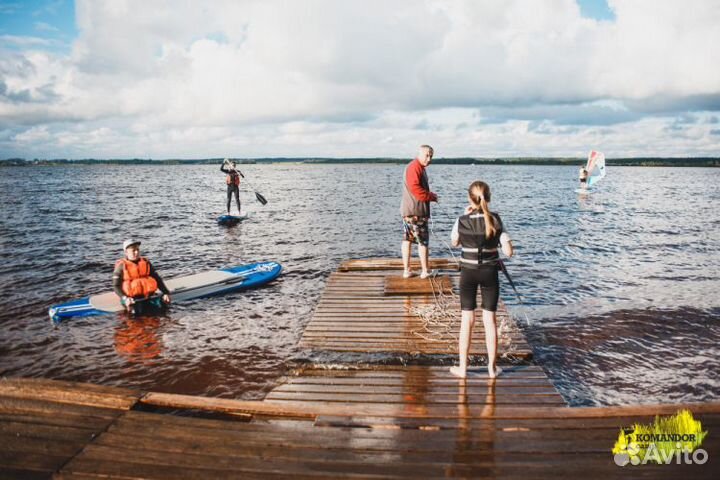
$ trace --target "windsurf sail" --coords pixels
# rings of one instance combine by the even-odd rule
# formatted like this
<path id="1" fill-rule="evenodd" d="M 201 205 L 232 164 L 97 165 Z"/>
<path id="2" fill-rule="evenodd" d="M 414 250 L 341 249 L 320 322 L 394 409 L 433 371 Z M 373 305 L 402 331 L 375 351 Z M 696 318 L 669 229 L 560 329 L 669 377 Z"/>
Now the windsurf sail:
<path id="1" fill-rule="evenodd" d="M 604 154 L 593 150 L 588 155 L 587 163 L 585 167 L 588 173 L 587 186 L 589 187 L 595 184 L 605 177 L 606 173 L 605 158 Z"/>

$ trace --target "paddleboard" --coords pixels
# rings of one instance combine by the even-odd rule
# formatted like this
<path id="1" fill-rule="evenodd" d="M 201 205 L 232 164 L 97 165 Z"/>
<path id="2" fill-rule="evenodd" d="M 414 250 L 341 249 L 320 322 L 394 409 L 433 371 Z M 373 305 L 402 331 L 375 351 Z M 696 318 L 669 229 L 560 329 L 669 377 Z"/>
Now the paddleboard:
<path id="1" fill-rule="evenodd" d="M 217 218 L 217 223 L 220 225 L 234 225 L 248 218 L 248 213 L 242 213 L 238 216 L 228 215 L 223 215 Z"/>
<path id="2" fill-rule="evenodd" d="M 282 269 L 281 265 L 275 262 L 263 262 L 238 266 L 170 279 L 165 282 L 171 293 L 173 303 L 181 302 L 203 297 L 223 294 L 259 286 L 269 282 L 278 277 Z M 53 323 L 57 324 L 68 318 L 107 314 L 124 310 L 119 297 L 112 291 L 57 305 L 51 306 L 48 312 Z"/>

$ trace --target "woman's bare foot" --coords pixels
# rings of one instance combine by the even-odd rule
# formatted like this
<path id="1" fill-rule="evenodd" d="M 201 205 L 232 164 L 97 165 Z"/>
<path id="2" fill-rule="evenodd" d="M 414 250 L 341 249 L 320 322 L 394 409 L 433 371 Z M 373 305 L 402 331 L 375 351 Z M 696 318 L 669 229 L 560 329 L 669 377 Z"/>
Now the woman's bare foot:
<path id="1" fill-rule="evenodd" d="M 450 368 L 450 373 L 455 376 L 459 378 L 466 378 L 466 370 L 462 369 L 458 366 L 454 366 Z"/>
<path id="2" fill-rule="evenodd" d="M 488 374 L 489 378 L 495 378 L 499 376 L 501 374 L 502 370 L 500 367 L 495 366 L 494 371 L 488 365 Z"/>

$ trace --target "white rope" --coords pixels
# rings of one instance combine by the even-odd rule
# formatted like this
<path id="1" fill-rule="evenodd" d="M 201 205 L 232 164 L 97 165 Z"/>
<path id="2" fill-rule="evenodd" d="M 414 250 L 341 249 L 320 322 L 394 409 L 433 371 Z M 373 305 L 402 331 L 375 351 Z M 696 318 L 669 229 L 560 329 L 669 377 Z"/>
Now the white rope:
<path id="1" fill-rule="evenodd" d="M 457 327 L 460 317 L 457 306 L 459 298 L 454 292 L 447 294 L 443 291 L 442 283 L 430 277 L 434 303 L 426 305 L 406 307 L 409 313 L 420 318 L 422 323 L 420 327 L 411 331 L 412 334 L 429 342 L 444 342 L 448 352 L 454 352 L 454 347 L 459 341 L 459 336 L 453 332 L 460 330 Z M 512 340 L 510 322 L 506 321 L 509 316 L 504 316 L 497 327 L 498 345 L 498 350 L 502 352 L 501 357 L 506 358 L 513 356 L 516 348 Z"/>

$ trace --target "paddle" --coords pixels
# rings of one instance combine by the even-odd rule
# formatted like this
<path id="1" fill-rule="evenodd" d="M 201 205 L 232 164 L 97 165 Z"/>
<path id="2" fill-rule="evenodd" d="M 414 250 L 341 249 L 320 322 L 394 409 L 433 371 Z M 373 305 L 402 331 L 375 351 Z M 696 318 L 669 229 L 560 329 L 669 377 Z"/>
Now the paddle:
<path id="1" fill-rule="evenodd" d="M 229 161 L 225 161 L 224 164 L 226 164 L 232 170 L 239 174 L 252 189 L 253 189 L 256 199 L 260 204 L 265 205 L 268 203 L 266 198 L 254 189 L 254 188 L 241 172 L 232 166 L 232 165 Z"/>
<path id="2" fill-rule="evenodd" d="M 517 298 L 519 303 L 523 306 L 524 304 L 520 295 L 507 269 L 503 261 L 504 260 L 498 259 L 497 261 L 500 267 L 511 286 Z"/>

